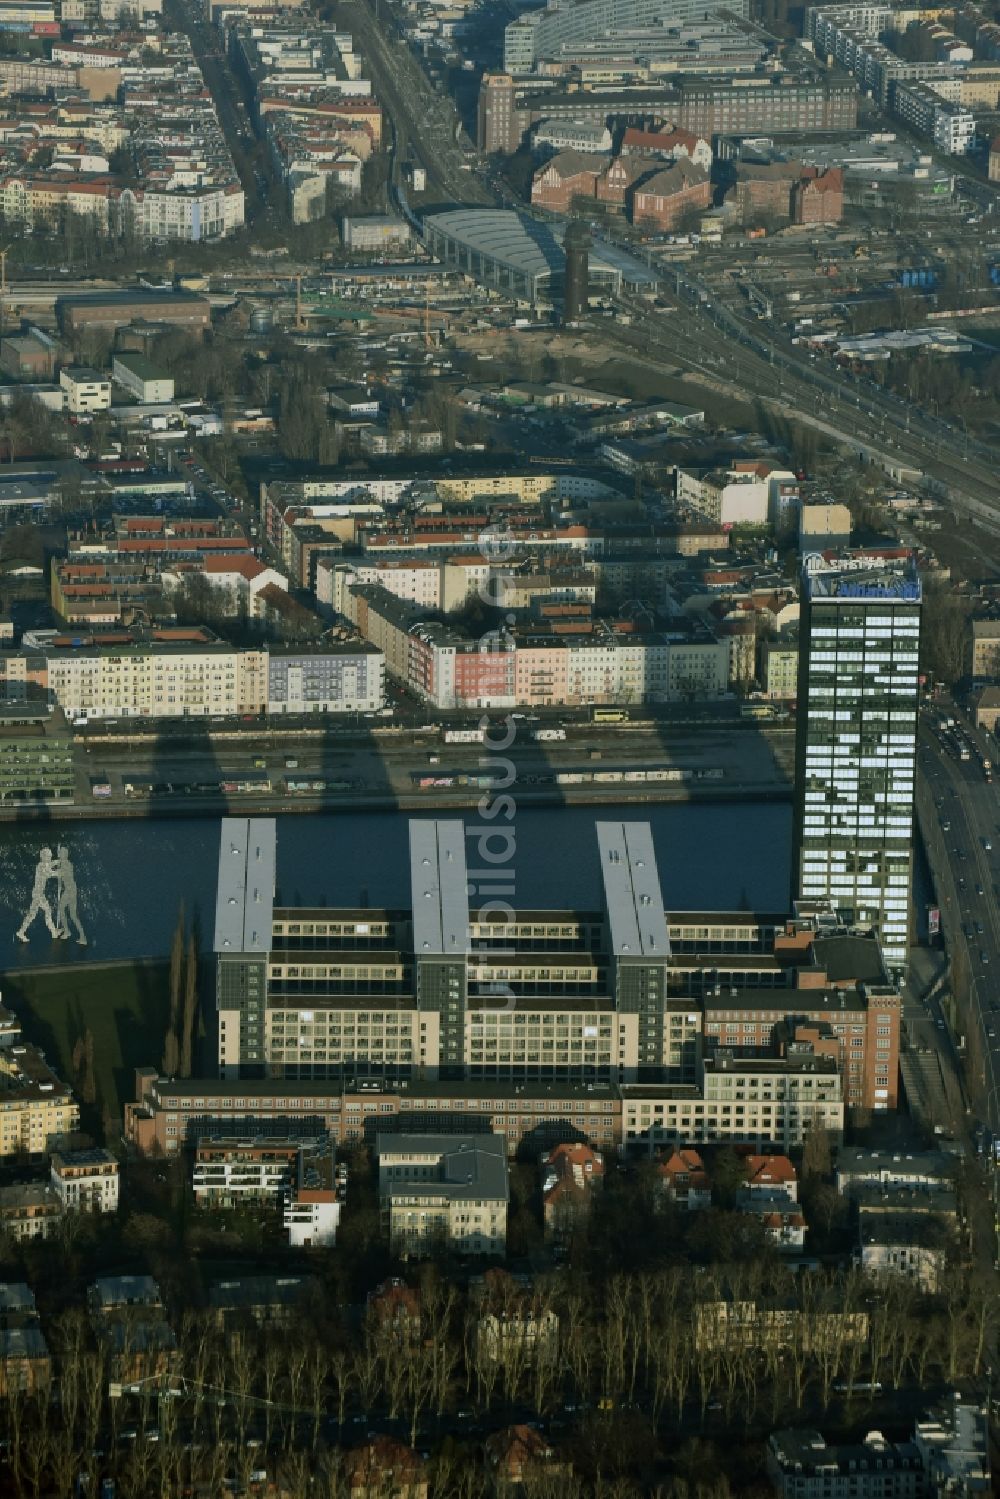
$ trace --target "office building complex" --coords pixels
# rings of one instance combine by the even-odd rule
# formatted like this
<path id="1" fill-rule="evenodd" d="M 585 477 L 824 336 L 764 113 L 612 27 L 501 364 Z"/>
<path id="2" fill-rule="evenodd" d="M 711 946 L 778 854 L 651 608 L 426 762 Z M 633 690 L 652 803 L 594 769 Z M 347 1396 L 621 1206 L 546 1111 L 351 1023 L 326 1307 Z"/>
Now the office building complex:
<path id="1" fill-rule="evenodd" d="M 598 828 L 606 890 L 606 917 L 559 912 L 525 913 L 504 921 L 492 910 L 470 911 L 463 823 L 455 821 L 414 821 L 410 823 L 411 906 L 409 911 L 274 909 L 275 837 L 273 820 L 236 818 L 223 820 L 215 938 L 219 1024 L 218 1059 L 222 1076 L 270 1074 L 291 1077 L 562 1079 L 569 1081 L 635 1079 L 639 1070 L 693 1076 L 695 1023 L 686 1000 L 667 1018 L 666 971 L 669 948 L 652 842 L 646 825 L 600 824 Z"/>
<path id="2" fill-rule="evenodd" d="M 411 901 L 408 909 L 275 907 L 275 824 L 269 819 L 231 818 L 222 823 L 216 930 L 219 1087 L 143 1079 L 132 1125 L 139 1148 L 176 1148 L 200 1121 L 203 1131 L 237 1135 L 267 1119 L 280 1134 L 290 1116 L 338 1139 L 364 1138 L 367 1105 L 353 1121 L 343 1099 L 377 1097 L 382 1114 L 479 1109 L 516 1149 L 523 1138 L 561 1120 L 581 1119 L 580 1090 L 663 1088 L 660 1127 L 680 1138 L 739 1138 L 795 1145 L 812 1105 L 833 1107 L 827 1126 L 838 1130 L 844 1111 L 896 1108 L 900 1011 L 874 936 L 844 932 L 826 906 L 791 917 L 665 912 L 648 824 L 608 821 L 596 825 L 604 907 L 598 911 L 510 910 L 470 904 L 464 825 L 458 820 L 414 820 L 410 829 Z M 614 1144 L 621 1127 L 586 1110 L 586 1133 L 597 1145 Z M 624 1133 L 638 1146 L 653 1138 L 636 1118 Z M 730 1101 L 730 1079 L 743 1067 L 750 1075 Z M 502 1100 L 512 1089 L 520 1100 L 508 1119 Z M 731 1101 L 755 1105 L 732 1113 Z"/>
<path id="3" fill-rule="evenodd" d="M 807 558 L 802 607 L 793 878 L 803 899 L 828 902 L 846 922 L 877 928 L 887 966 L 898 973 L 906 966 L 911 869 L 921 587 L 911 562 L 846 556 L 829 564 Z"/>
<path id="4" fill-rule="evenodd" d="M 857 122 L 858 86 L 853 78 L 780 72 L 763 78 L 752 74 L 716 77 L 677 73 L 667 87 L 657 84 L 617 89 L 544 89 L 539 78 L 516 78 L 509 73 L 485 73 L 481 86 L 477 122 L 477 142 L 481 150 L 509 154 L 516 151 L 534 124 L 565 122 L 646 128 L 650 118 L 670 122 L 674 128 L 709 139 L 718 134 L 828 133 L 855 129 Z"/>
<path id="5" fill-rule="evenodd" d="M 0 703 L 0 804 L 7 805 L 44 802 L 73 802 L 75 782 L 71 737 L 63 713 L 51 710 L 46 703 L 32 700 Z"/>
<path id="6" fill-rule="evenodd" d="M 653 29 L 655 33 L 671 26 L 706 19 L 716 8 L 707 0 L 579 0 L 575 4 L 552 0 L 542 9 L 528 12 L 509 22 L 504 31 L 504 68 L 512 74 L 530 73 L 541 63 L 555 57 L 568 48 L 576 48 L 632 30 Z M 734 15 L 745 19 L 750 15 L 747 0 L 737 0 L 728 10 Z"/>

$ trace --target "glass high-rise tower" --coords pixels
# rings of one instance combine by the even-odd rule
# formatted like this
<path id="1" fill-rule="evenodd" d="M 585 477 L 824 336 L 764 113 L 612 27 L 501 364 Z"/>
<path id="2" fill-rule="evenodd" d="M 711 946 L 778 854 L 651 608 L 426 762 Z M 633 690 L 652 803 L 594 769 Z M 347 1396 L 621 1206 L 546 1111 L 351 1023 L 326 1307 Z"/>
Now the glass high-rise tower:
<path id="1" fill-rule="evenodd" d="M 912 561 L 848 555 L 830 562 L 809 558 L 803 578 L 799 678 L 793 878 L 799 899 L 830 903 L 846 921 L 875 927 L 888 969 L 900 974 L 906 966 L 911 875 L 914 784 L 916 759 L 921 585 Z"/>

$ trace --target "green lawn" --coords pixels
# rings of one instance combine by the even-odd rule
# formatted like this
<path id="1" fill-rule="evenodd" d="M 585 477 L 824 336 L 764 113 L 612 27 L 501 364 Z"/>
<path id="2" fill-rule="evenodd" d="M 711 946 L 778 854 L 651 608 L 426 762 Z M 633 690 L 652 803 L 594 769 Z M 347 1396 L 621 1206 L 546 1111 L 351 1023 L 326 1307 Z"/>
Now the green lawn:
<path id="1" fill-rule="evenodd" d="M 3 1000 L 20 1020 L 26 1039 L 40 1046 L 61 1077 L 73 1084 L 72 1055 L 76 1042 L 89 1027 L 94 1039 L 94 1068 L 98 1097 L 90 1125 L 98 1124 L 102 1114 L 109 1113 L 120 1120 L 124 1103 L 134 1098 L 134 1069 L 139 1066 L 160 1067 L 168 1012 L 168 967 L 167 963 L 112 966 L 68 966 L 62 970 L 5 974 L 2 981 Z"/>

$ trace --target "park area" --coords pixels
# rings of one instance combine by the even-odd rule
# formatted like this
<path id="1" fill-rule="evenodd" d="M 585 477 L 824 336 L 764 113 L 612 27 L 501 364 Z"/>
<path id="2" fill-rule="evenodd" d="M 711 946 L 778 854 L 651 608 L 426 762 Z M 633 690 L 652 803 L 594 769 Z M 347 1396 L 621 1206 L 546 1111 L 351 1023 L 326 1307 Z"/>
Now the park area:
<path id="1" fill-rule="evenodd" d="M 167 963 L 132 963 L 69 966 L 5 974 L 3 981 L 3 1001 L 21 1023 L 25 1039 L 39 1046 L 60 1077 L 76 1089 L 83 1105 L 84 1127 L 103 1121 L 107 1130 L 120 1131 L 124 1104 L 134 1097 L 134 1071 L 141 1066 L 160 1068 L 169 1016 L 169 968 Z"/>

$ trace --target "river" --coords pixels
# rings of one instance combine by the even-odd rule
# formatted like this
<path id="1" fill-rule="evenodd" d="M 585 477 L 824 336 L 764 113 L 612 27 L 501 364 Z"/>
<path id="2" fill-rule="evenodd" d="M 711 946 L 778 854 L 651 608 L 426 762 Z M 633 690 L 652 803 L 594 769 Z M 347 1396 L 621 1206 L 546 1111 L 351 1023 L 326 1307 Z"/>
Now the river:
<path id="1" fill-rule="evenodd" d="M 161 956 L 168 952 L 181 898 L 198 923 L 203 948 L 211 942 L 219 836 L 217 819 L 154 819 L 0 827 L 0 882 L 6 919 L 0 932 L 0 968 Z M 791 811 L 789 803 L 728 802 L 724 804 L 688 803 L 622 807 L 522 807 L 513 819 L 516 848 L 503 873 L 513 871 L 514 907 L 600 908 L 601 895 L 594 822 L 616 816 L 651 822 L 666 907 L 674 909 L 721 909 L 739 907 L 783 912 L 788 906 Z M 373 812 L 278 816 L 277 859 L 278 901 L 284 904 L 402 906 L 408 905 L 407 813 Z M 51 939 L 40 915 L 23 944 L 14 933 L 29 905 L 39 849 L 67 846 L 79 892 L 78 907 L 89 945 Z M 466 825 L 486 826 L 470 813 Z"/>

